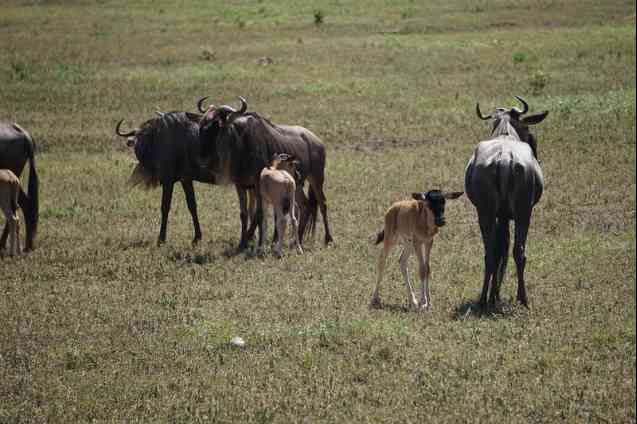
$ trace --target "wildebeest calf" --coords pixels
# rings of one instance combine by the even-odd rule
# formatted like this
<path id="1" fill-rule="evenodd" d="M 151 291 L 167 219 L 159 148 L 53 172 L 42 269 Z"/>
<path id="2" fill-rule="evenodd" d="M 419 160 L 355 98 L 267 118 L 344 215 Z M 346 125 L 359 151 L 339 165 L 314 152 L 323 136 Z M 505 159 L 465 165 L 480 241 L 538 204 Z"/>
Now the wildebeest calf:
<path id="1" fill-rule="evenodd" d="M 431 307 L 431 300 L 429 292 L 430 254 L 434 237 L 437 233 L 439 228 L 445 224 L 444 212 L 446 199 L 455 199 L 461 196 L 464 192 L 452 192 L 446 193 L 438 190 L 412 194 L 412 200 L 405 200 L 394 203 L 386 213 L 384 229 L 379 232 L 376 239 L 376 244 L 384 241 L 383 249 L 380 254 L 378 261 L 377 285 L 370 304 L 374 307 L 382 307 L 379 292 L 387 256 L 394 245 L 401 241 L 404 247 L 403 251 L 400 257 L 400 267 L 407 286 L 410 306 L 422 309 Z M 407 263 L 408 258 L 415 251 L 419 262 L 419 272 L 421 283 L 421 299 L 418 303 L 408 276 Z"/>
<path id="2" fill-rule="evenodd" d="M 19 223 L 19 218 L 17 213 L 18 207 L 18 200 L 21 189 L 18 177 L 11 171 L 7 169 L 0 169 L 0 207 L 6 219 L 5 230 L 9 235 L 9 255 L 11 256 L 20 254 Z"/>
<path id="3" fill-rule="evenodd" d="M 300 166 L 300 162 L 290 155 L 283 153 L 278 154 L 274 154 L 271 164 L 260 172 L 260 193 L 265 203 L 273 205 L 277 238 L 275 248 L 275 252 L 279 257 L 282 256 L 282 244 L 285 237 L 286 226 L 289 217 L 291 222 L 297 251 L 299 253 L 304 253 L 299 240 L 298 223 L 295 210 L 295 194 L 297 186 L 295 181 L 299 175 L 297 167 Z M 266 230 L 266 218 L 264 213 L 262 217 L 262 228 L 265 235 Z M 261 242 L 258 249 L 259 251 L 263 250 L 262 242 L 265 237 L 260 237 Z"/>

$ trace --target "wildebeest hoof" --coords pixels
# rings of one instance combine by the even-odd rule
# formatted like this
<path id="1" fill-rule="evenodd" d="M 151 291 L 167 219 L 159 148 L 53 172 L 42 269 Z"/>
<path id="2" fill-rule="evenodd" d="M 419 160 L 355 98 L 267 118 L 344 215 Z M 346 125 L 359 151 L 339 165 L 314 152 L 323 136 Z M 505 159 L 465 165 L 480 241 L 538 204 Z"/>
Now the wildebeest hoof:
<path id="1" fill-rule="evenodd" d="M 373 297 L 370 304 L 370 307 L 376 309 L 381 309 L 382 307 L 382 303 L 380 298 L 378 297 Z"/>

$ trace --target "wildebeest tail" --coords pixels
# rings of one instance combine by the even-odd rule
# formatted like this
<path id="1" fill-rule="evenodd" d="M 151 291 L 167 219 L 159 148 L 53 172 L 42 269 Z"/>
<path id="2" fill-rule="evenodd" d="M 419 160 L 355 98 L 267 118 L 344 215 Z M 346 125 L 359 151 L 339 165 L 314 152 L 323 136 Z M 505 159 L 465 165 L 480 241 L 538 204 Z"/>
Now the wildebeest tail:
<path id="1" fill-rule="evenodd" d="M 14 124 L 14 127 L 25 135 L 28 141 L 25 145 L 27 152 L 26 151 L 29 164 L 29 178 L 27 190 L 28 201 L 26 207 L 23 208 L 25 217 L 26 237 L 26 250 L 32 250 L 34 246 L 34 242 L 39 218 L 39 180 L 35 163 L 35 142 L 28 132 L 17 124 Z"/>
<path id="2" fill-rule="evenodd" d="M 142 189 L 148 190 L 154 188 L 158 186 L 160 182 L 157 176 L 146 169 L 141 163 L 137 163 L 131 175 L 128 180 L 127 184 L 132 187 L 135 187 L 139 185 Z"/>
<path id="3" fill-rule="evenodd" d="M 384 229 L 377 233 L 375 244 L 377 244 L 381 243 L 384 239 Z"/>

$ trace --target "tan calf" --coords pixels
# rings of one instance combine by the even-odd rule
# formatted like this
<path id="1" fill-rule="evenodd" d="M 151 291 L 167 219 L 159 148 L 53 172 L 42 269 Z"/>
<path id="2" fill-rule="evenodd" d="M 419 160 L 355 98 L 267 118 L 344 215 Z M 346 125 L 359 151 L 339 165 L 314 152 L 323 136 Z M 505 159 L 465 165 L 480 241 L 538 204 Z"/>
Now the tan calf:
<path id="1" fill-rule="evenodd" d="M 275 252 L 279 257 L 282 256 L 282 243 L 285 238 L 285 234 L 288 216 L 291 222 L 294 236 L 294 242 L 298 253 L 303 253 L 301 245 L 299 241 L 298 222 L 295 210 L 295 198 L 296 184 L 295 180 L 297 161 L 290 155 L 282 153 L 283 154 L 275 154 L 269 167 L 264 168 L 261 172 L 259 186 L 261 195 L 265 205 L 263 217 L 263 234 L 267 234 L 267 204 L 273 205 L 277 237 L 275 248 Z M 263 252 L 262 240 L 266 237 L 260 237 L 261 243 L 258 248 L 259 252 Z"/>
<path id="2" fill-rule="evenodd" d="M 8 231 L 9 237 L 9 255 L 11 256 L 20 254 L 19 223 L 19 218 L 17 213 L 18 207 L 18 197 L 21 190 L 20 186 L 20 182 L 17 176 L 11 171 L 7 169 L 0 169 L 0 207 L 6 219 L 6 224 L 5 231 Z"/>
<path id="3" fill-rule="evenodd" d="M 412 193 L 413 200 L 405 200 L 394 203 L 386 213 L 384 228 L 377 235 L 376 244 L 385 241 L 378 260 L 377 282 L 371 303 L 372 307 L 382 307 L 379 292 L 387 257 L 390 251 L 399 241 L 403 244 L 404 248 L 400 258 L 400 268 L 408 289 L 409 305 L 415 308 L 425 309 L 431 307 L 431 300 L 429 292 L 430 254 L 434 237 L 437 233 L 439 228 L 445 224 L 444 212 L 446 199 L 455 199 L 461 196 L 463 192 L 444 193 L 438 190 L 432 190 L 428 192 Z M 419 303 L 416 298 L 409 277 L 407 267 L 407 261 L 410 255 L 415 252 L 419 262 L 419 273 L 421 284 L 421 296 Z"/>

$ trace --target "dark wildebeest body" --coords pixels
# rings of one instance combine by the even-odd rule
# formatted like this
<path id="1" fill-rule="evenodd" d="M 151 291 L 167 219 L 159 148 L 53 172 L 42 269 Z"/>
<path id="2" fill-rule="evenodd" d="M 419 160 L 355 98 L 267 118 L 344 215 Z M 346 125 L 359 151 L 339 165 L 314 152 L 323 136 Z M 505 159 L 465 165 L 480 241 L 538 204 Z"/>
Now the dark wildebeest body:
<path id="1" fill-rule="evenodd" d="M 303 192 L 303 183 L 298 184 L 295 198 L 301 207 L 302 212 L 299 228 L 299 239 L 301 243 L 305 232 L 313 231 L 317 213 L 317 207 L 320 206 L 325 232 L 325 245 L 333 241 L 328 224 L 326 199 L 323 189 L 326 158 L 324 145 L 319 138 L 310 131 L 300 126 L 276 125 L 255 113 L 245 113 L 247 106 L 243 98 L 241 111 L 237 111 L 228 106 L 202 108 L 203 98 L 198 103 L 199 110 L 204 114 L 200 124 L 200 136 L 202 140 L 204 158 L 210 165 L 210 169 L 223 181 L 234 184 L 238 193 L 240 206 L 241 234 L 240 249 L 245 248 L 255 229 L 256 225 L 260 226 L 259 245 L 263 236 L 261 225 L 262 213 L 262 201 L 259 191 L 259 176 L 262 169 L 268 165 L 274 153 L 286 153 L 300 160 L 303 178 L 309 181 L 309 193 L 307 198 Z M 252 225 L 248 228 L 248 214 L 245 190 L 255 188 L 257 195 L 256 213 Z"/>
<path id="2" fill-rule="evenodd" d="M 500 299 L 500 287 L 504 278 L 509 251 L 509 223 L 512 219 L 515 223 L 513 255 L 516 265 L 518 282 L 517 301 L 528 307 L 528 301 L 525 288 L 524 273 L 526 261 L 525 246 L 533 208 L 542 195 L 544 183 L 542 171 L 537 160 L 537 147 L 535 138 L 528 130 L 528 126 L 541 122 L 549 112 L 523 117 L 521 116 L 528 111 L 528 106 L 524 100 L 516 96 L 523 105 L 523 110 L 498 108 L 492 115 L 483 117 L 477 104 L 477 115 L 482 119 L 493 119 L 492 138 L 478 144 L 466 168 L 465 183 L 465 191 L 477 210 L 480 228 L 485 249 L 485 273 L 480 303 L 483 308 L 487 306 L 487 299 L 493 308 Z"/>
<path id="3" fill-rule="evenodd" d="M 215 184 L 215 176 L 201 165 L 201 146 L 199 136 L 199 125 L 200 115 L 183 112 L 170 112 L 166 113 L 158 113 L 158 117 L 147 121 L 138 129 L 125 133 L 120 132 L 121 121 L 117 124 L 116 133 L 121 136 L 128 137 L 128 146 L 134 146 L 136 156 L 139 162 L 131 176 L 130 183 L 134 185 L 141 184 L 147 188 L 153 187 L 158 185 L 162 185 L 161 224 L 158 244 L 165 242 L 167 229 L 167 220 L 170 209 L 174 184 L 180 181 L 184 191 L 188 207 L 192 217 L 194 229 L 194 236 L 193 243 L 198 242 L 202 236 L 198 216 L 193 181 Z"/>
<path id="4" fill-rule="evenodd" d="M 32 250 L 34 247 L 34 242 L 37 229 L 39 212 L 38 199 L 39 181 L 36 169 L 34 152 L 35 150 L 35 144 L 29 133 L 17 124 L 8 124 L 0 123 L 0 168 L 11 170 L 16 176 L 20 177 L 27 161 L 29 162 L 29 179 L 27 193 L 20 189 L 18 203 L 24 214 L 26 230 L 26 237 L 25 250 Z M 8 234 L 8 229 L 5 225 L 0 241 L 0 249 L 5 246 Z"/>

